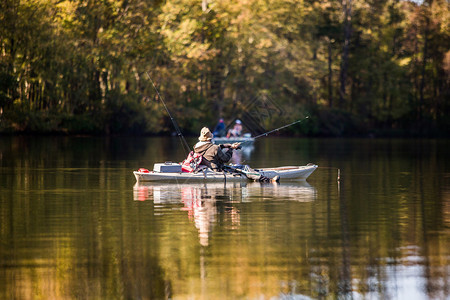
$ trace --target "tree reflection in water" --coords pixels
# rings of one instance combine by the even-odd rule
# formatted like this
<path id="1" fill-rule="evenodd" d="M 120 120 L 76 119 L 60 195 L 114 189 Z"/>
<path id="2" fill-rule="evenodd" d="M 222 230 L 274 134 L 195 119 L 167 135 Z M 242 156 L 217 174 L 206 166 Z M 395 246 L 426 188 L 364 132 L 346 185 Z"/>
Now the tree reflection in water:
<path id="1" fill-rule="evenodd" d="M 317 139 L 262 139 L 248 163 L 254 166 L 295 164 L 299 161 L 313 161 L 322 166 L 337 166 L 342 170 L 341 187 L 337 189 L 335 172 L 319 169 L 309 180 L 314 186 L 283 182 L 279 185 L 248 183 L 242 185 L 186 184 L 148 184 L 134 187 L 134 199 L 130 194 L 136 181 L 130 171 L 137 166 L 184 156 L 176 139 L 120 139 L 8 137 L 4 136 L 1 143 L 0 208 L 1 231 L 0 260 L 0 299 L 116 299 L 261 299 L 449 299 L 450 284 L 449 249 L 450 207 L 449 140 Z M 202 236 L 207 233 L 207 247 L 200 244 L 200 223 Z M 182 200 L 182 194 L 193 199 L 188 207 Z"/>

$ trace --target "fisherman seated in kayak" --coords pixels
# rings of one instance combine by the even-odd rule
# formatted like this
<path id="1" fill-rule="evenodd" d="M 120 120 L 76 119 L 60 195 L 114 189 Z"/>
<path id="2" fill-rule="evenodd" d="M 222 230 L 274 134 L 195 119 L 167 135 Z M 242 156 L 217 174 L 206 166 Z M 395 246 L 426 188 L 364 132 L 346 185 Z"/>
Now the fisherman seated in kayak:
<path id="1" fill-rule="evenodd" d="M 240 143 L 228 144 L 224 144 L 216 145 L 211 142 L 213 135 L 207 127 L 203 127 L 201 131 L 199 138 L 199 142 L 194 146 L 194 152 L 202 155 L 203 157 L 201 164 L 205 165 L 215 171 L 222 171 L 223 165 L 228 162 L 231 158 L 233 154 L 233 150 L 238 148 L 240 145 Z M 221 150 L 225 148 L 229 149 L 225 153 Z"/>
<path id="2" fill-rule="evenodd" d="M 202 155 L 202 160 L 201 164 L 205 165 L 215 171 L 219 172 L 223 170 L 224 164 L 228 162 L 231 158 L 233 154 L 233 149 L 239 149 L 240 143 L 227 144 L 223 144 L 217 145 L 211 142 L 213 135 L 207 127 L 203 127 L 201 131 L 199 138 L 199 142 L 194 146 L 194 152 Z M 252 169 L 253 173 L 241 171 L 241 175 L 242 174 L 246 175 L 249 179 L 256 181 L 265 182 L 275 182 L 279 180 L 278 176 L 275 178 L 271 179 L 259 174 Z M 225 153 L 221 150 L 225 148 L 229 149 Z"/>

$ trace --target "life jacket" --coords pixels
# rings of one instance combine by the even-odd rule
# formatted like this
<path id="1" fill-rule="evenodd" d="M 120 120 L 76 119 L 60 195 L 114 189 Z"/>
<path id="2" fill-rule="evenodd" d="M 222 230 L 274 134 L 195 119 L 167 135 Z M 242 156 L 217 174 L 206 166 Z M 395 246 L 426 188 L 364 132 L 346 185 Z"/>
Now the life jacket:
<path id="1" fill-rule="evenodd" d="M 191 151 L 188 155 L 186 159 L 182 162 L 182 172 L 186 172 L 191 173 L 196 171 L 200 165 L 202 161 L 203 157 L 201 154 Z"/>

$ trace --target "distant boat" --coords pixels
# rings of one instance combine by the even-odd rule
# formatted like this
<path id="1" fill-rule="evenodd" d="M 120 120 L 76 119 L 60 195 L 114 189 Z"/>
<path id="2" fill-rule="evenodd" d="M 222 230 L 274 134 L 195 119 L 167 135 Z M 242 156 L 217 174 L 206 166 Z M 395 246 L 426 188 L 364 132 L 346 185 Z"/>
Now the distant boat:
<path id="1" fill-rule="evenodd" d="M 230 144 L 235 143 L 237 142 L 242 143 L 241 147 L 251 146 L 253 143 L 255 139 L 253 137 L 252 138 L 250 133 L 247 133 L 242 136 L 238 137 L 228 137 L 230 138 L 224 137 L 214 137 L 212 140 L 213 143 L 218 144 L 225 144 L 229 143 Z"/>
<path id="2" fill-rule="evenodd" d="M 176 163 L 164 163 L 162 164 L 155 164 L 153 172 L 143 168 L 133 172 L 137 182 L 156 181 L 178 181 L 182 182 L 187 181 L 203 181 L 207 182 L 228 181 L 249 181 L 245 174 L 237 172 L 215 172 L 207 168 L 197 172 L 191 173 L 181 171 L 181 165 Z M 281 167 L 254 169 L 260 174 L 269 178 L 274 178 L 275 176 L 279 176 L 281 181 L 286 180 L 306 180 L 315 170 L 318 166 L 314 164 L 309 164 L 305 166 L 285 166 Z"/>

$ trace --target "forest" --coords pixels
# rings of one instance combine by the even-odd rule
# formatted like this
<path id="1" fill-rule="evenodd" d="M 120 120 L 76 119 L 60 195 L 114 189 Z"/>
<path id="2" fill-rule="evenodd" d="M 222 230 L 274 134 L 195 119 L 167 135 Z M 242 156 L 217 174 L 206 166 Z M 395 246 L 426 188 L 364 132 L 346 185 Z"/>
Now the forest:
<path id="1" fill-rule="evenodd" d="M 196 135 L 204 125 L 213 128 L 219 118 L 224 118 L 228 125 L 238 118 L 243 120 L 245 130 L 257 134 L 309 116 L 308 120 L 283 131 L 285 135 L 320 137 L 450 137 L 450 16 L 448 0 L 409 1 L 405 0 L 166 0 L 1 0 L 0 5 L 0 134 L 166 135 L 175 132 L 173 120 L 185 135 Z"/>

